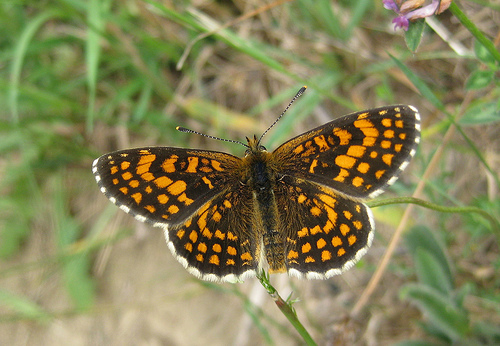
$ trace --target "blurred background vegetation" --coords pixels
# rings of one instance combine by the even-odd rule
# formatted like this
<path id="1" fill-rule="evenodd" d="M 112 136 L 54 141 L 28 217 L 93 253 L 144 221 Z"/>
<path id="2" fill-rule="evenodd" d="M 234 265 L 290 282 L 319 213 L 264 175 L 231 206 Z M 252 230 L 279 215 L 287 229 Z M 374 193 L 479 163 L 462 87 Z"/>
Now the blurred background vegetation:
<path id="1" fill-rule="evenodd" d="M 178 124 L 209 134 L 239 140 L 266 130 L 302 84 L 310 86 L 263 142 L 271 150 L 290 137 L 349 112 L 398 103 L 415 105 L 422 112 L 422 141 L 416 156 L 399 181 L 379 198 L 413 195 L 442 207 L 458 207 L 455 213 L 397 203 L 373 209 L 378 227 L 373 246 L 360 263 L 344 275 L 324 281 L 300 281 L 283 275 L 270 277 L 285 298 L 292 290 L 297 314 L 319 345 L 431 344 L 500 344 L 500 280 L 499 229 L 482 212 L 497 219 L 500 214 L 500 89 L 499 85 L 500 1 L 456 1 L 448 11 L 411 25 L 409 33 L 394 30 L 391 21 L 396 14 L 383 8 L 382 1 L 316 0 L 272 1 L 64 0 L 31 2 L 13 0 L 0 2 L 1 80 L 0 149 L 0 344 L 220 345 L 299 344 L 303 342 L 254 278 L 238 285 L 202 283 L 187 273 L 168 252 L 161 230 L 140 224 L 114 206 L 99 191 L 90 170 L 94 158 L 112 150 L 148 145 L 192 147 L 226 151 L 242 156 L 243 147 L 174 131 Z M 398 228 L 403 232 L 387 268 L 365 305 L 356 305 Z M 361 308 L 355 319 L 349 318 L 354 305 Z"/>

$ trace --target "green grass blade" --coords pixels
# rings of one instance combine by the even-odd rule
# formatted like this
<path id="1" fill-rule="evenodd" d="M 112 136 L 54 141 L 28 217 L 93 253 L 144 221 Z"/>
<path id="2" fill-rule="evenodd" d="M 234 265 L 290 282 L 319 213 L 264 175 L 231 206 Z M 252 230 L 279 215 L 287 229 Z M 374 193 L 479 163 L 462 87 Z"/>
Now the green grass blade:
<path id="1" fill-rule="evenodd" d="M 19 87 L 23 63 L 28 50 L 29 45 L 32 41 L 36 33 L 43 24 L 57 16 L 58 12 L 50 10 L 49 11 L 43 12 L 36 17 L 27 24 L 18 40 L 13 52 L 10 74 L 9 92 L 8 99 L 9 108 L 11 115 L 11 120 L 15 123 L 19 123 L 19 118 L 18 105 L 17 101 L 19 92 Z"/>

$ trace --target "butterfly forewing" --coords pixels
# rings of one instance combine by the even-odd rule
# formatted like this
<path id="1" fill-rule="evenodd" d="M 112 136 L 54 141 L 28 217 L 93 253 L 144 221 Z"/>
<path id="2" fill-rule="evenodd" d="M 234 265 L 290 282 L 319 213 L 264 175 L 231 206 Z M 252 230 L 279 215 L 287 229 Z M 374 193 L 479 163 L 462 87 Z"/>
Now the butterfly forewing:
<path id="1" fill-rule="evenodd" d="M 242 161 L 238 158 L 224 153 L 208 151 L 197 151 L 179 148 L 157 147 L 140 148 L 118 151 L 104 155 L 94 161 L 93 166 L 93 172 L 102 191 L 109 199 L 123 210 L 133 215 L 140 221 L 144 221 L 159 226 L 173 225 L 182 223 L 193 215 L 200 207 L 219 194 L 231 179 L 231 171 Z"/>
<path id="2" fill-rule="evenodd" d="M 301 177 L 330 187 L 346 195 L 358 198 L 375 197 L 388 185 L 392 184 L 414 154 L 419 140 L 419 113 L 413 106 L 396 105 L 355 113 L 342 117 L 296 137 L 285 143 L 275 150 L 274 154 L 287 164 L 285 170 L 288 174 Z"/>

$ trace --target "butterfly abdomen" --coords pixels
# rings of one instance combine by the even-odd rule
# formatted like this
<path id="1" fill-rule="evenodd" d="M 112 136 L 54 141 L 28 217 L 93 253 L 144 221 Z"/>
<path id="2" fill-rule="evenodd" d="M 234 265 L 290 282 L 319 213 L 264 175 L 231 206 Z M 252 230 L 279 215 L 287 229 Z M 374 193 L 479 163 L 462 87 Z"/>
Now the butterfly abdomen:
<path id="1" fill-rule="evenodd" d="M 256 230 L 257 242 L 261 244 L 261 260 L 265 259 L 268 263 L 270 272 L 286 272 L 284 253 L 284 237 L 281 231 L 279 215 L 274 190 L 276 186 L 276 176 L 273 170 L 269 164 L 269 153 L 263 151 L 261 152 L 253 153 L 247 158 L 250 169 L 249 182 L 250 188 L 253 192 L 254 215 L 253 226 Z"/>

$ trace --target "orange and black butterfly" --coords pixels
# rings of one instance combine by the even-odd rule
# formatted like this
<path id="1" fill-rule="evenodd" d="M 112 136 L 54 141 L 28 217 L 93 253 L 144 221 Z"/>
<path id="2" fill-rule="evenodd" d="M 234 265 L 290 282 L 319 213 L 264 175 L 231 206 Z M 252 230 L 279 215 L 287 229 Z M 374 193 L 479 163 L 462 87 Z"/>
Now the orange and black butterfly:
<path id="1" fill-rule="evenodd" d="M 180 263 L 191 273 L 201 279 L 213 281 L 237 281 L 255 275 L 259 270 L 268 268 L 270 273 L 287 272 L 293 276 L 311 279 L 324 279 L 341 273 L 352 266 L 365 254 L 373 239 L 374 222 L 371 211 L 362 201 L 376 196 L 397 179 L 415 153 L 420 137 L 419 113 L 413 106 L 395 105 L 350 114 L 334 120 L 291 139 L 270 153 L 261 144 L 262 137 L 247 139 L 245 156 L 241 158 L 223 152 L 169 147 L 150 147 L 122 150 L 103 155 L 94 161 L 92 169 L 101 191 L 115 204 L 138 220 L 163 229 L 169 248 Z M 305 91 L 303 87 L 293 100 Z"/>

